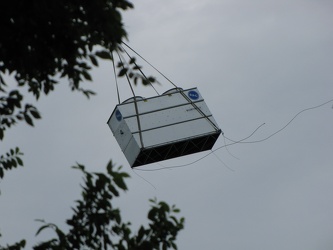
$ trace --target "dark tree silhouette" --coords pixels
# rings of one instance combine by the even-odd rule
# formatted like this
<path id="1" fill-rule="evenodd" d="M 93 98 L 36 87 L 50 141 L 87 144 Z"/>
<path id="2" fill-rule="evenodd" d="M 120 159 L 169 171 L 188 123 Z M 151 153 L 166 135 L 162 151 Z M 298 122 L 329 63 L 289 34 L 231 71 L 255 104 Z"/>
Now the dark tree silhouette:
<path id="1" fill-rule="evenodd" d="M 46 95 L 55 90 L 61 79 L 65 79 L 72 91 L 80 91 L 89 98 L 95 92 L 82 88 L 82 82 L 92 80 L 89 73 L 92 68 L 98 66 L 100 60 L 113 60 L 113 52 L 119 53 L 123 51 L 121 44 L 127 37 L 122 20 L 121 12 L 133 8 L 132 4 L 125 0 L 97 0 L 93 1 L 65 0 L 50 1 L 34 0 L 29 1 L 21 0 L 13 0 L 0 3 L 0 125 L 0 140 L 4 140 L 6 130 L 19 122 L 24 121 L 29 125 L 33 127 L 35 120 L 42 118 L 36 106 L 25 102 L 22 89 L 26 89 L 38 100 L 42 93 Z M 142 226 L 134 233 L 130 228 L 130 223 L 124 222 L 119 209 L 113 207 L 111 201 L 127 189 L 125 178 L 130 176 L 109 162 L 107 166 L 107 173 L 90 173 L 86 171 L 83 165 L 78 164 L 75 168 L 81 170 L 84 176 L 84 184 L 81 199 L 76 201 L 76 206 L 73 210 L 73 216 L 66 222 L 70 229 L 64 233 L 56 224 L 44 222 L 37 235 L 46 229 L 53 229 L 58 237 L 38 244 L 33 249 L 158 249 L 177 248 L 175 242 L 177 234 L 184 227 L 184 219 L 174 216 L 180 211 L 174 206 L 170 207 L 167 203 L 151 200 L 152 206 L 148 214 L 149 223 L 147 227 Z M 23 165 L 22 152 L 16 147 L 0 154 L 0 179 L 4 178 L 4 172 Z M 126 63 L 122 62 L 118 63 L 120 77 L 126 74 L 133 79 L 135 84 L 139 78 L 144 85 L 154 81 L 153 77 L 146 78 L 137 73 L 141 70 L 133 57 Z M 14 244 L 0 247 L 0 249 L 22 249 L 25 245 L 25 239 Z M 17 83 L 16 87 L 10 86 L 6 82 L 8 78 Z"/>

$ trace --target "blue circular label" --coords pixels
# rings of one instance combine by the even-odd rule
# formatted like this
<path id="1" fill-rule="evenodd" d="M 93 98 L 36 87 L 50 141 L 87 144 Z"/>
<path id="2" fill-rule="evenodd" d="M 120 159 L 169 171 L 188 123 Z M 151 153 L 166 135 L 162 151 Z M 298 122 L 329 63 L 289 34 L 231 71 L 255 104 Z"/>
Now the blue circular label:
<path id="1" fill-rule="evenodd" d="M 120 111 L 118 110 L 116 110 L 115 116 L 116 114 L 116 119 L 119 121 L 121 121 L 122 117 L 122 115 Z"/>
<path id="2" fill-rule="evenodd" d="M 193 100 L 195 100 L 199 99 L 199 95 L 198 92 L 197 92 L 193 90 L 191 91 L 189 91 L 188 94 L 189 98 Z"/>

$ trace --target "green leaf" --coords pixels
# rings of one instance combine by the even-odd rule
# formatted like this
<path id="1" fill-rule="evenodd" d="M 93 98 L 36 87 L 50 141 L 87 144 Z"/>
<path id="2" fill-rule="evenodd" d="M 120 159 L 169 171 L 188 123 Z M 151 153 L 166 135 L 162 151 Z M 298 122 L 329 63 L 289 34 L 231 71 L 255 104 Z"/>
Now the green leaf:
<path id="1" fill-rule="evenodd" d="M 127 173 L 125 172 L 121 172 L 123 173 L 120 173 L 120 177 L 121 176 L 124 178 L 128 178 L 131 176 Z"/>
<path id="2" fill-rule="evenodd" d="M 34 126 L 32 120 L 30 116 L 25 113 L 24 116 L 25 121 L 31 126 Z"/>
<path id="3" fill-rule="evenodd" d="M 119 192 L 117 190 L 114 186 L 110 184 L 109 186 L 108 184 L 108 188 L 111 193 L 115 196 L 118 197 L 119 196 Z"/>
<path id="4" fill-rule="evenodd" d="M 89 57 L 93 65 L 97 67 L 98 66 L 98 62 L 95 56 L 91 55 L 89 55 Z"/>
<path id="5" fill-rule="evenodd" d="M 110 52 L 103 50 L 105 51 L 98 51 L 94 54 L 97 56 L 103 59 L 110 59 L 111 61 L 112 57 L 111 55 Z"/>
<path id="6" fill-rule="evenodd" d="M 134 64 L 136 60 L 134 57 L 132 57 L 129 62 L 129 64 Z"/>
<path id="7" fill-rule="evenodd" d="M 153 77 L 148 77 L 148 81 L 152 83 L 153 83 L 157 80 Z"/>
<path id="8" fill-rule="evenodd" d="M 156 197 L 153 199 L 149 199 L 150 202 L 156 204 L 157 202 L 157 198 Z"/>
<path id="9" fill-rule="evenodd" d="M 127 73 L 128 69 L 127 68 L 123 68 L 123 70 L 122 68 L 118 74 L 119 77 L 123 76 Z"/>
<path id="10" fill-rule="evenodd" d="M 36 119 L 40 119 L 41 117 L 39 113 L 36 109 L 30 109 L 30 112 L 32 116 Z"/>
<path id="11" fill-rule="evenodd" d="M 121 218 L 119 210 L 115 210 L 114 213 L 114 217 L 116 222 L 119 224 L 121 223 Z"/>
<path id="12" fill-rule="evenodd" d="M 108 175 L 109 173 L 111 175 L 112 174 L 112 170 L 113 166 L 111 159 L 108 163 L 106 168 L 107 168 Z"/>
<path id="13" fill-rule="evenodd" d="M 169 212 L 170 210 L 169 205 L 165 202 L 161 201 L 160 203 L 159 201 L 159 204 L 164 211 Z"/>
<path id="14" fill-rule="evenodd" d="M 92 81 L 92 77 L 91 76 L 88 72 L 89 71 L 83 70 L 82 73 L 85 79 L 89 81 Z"/>
<path id="15" fill-rule="evenodd" d="M 154 220 L 157 210 L 154 206 L 148 213 L 148 219 L 149 219 L 153 221 L 154 221 Z"/>
<path id="16" fill-rule="evenodd" d="M 11 161 L 12 166 L 16 168 L 17 167 L 17 163 L 13 158 Z"/>
<path id="17" fill-rule="evenodd" d="M 26 244 L 26 241 L 25 240 L 21 240 L 20 243 L 19 243 L 22 248 L 24 248 Z"/>
<path id="18" fill-rule="evenodd" d="M 78 163 L 76 164 L 78 165 L 72 166 L 73 169 L 77 169 L 83 171 L 81 172 L 85 173 L 85 166 Z"/>
<path id="19" fill-rule="evenodd" d="M 143 85 L 145 86 L 150 84 L 150 83 L 146 78 L 142 78 L 141 80 Z"/>
<path id="20" fill-rule="evenodd" d="M 137 85 L 137 83 L 138 77 L 134 77 L 134 84 Z"/>
<path id="21" fill-rule="evenodd" d="M 65 237 L 64 231 L 63 233 L 56 225 L 55 230 L 56 234 L 57 233 L 59 239 L 64 239 Z"/>
<path id="22" fill-rule="evenodd" d="M 122 177 L 116 177 L 115 176 L 114 181 L 118 187 L 124 190 L 127 190 L 127 187 Z"/>
<path id="23" fill-rule="evenodd" d="M 137 237 L 137 241 L 139 242 L 143 239 L 143 235 L 144 236 L 146 231 L 143 226 L 141 226 L 138 233 Z"/>
<path id="24" fill-rule="evenodd" d="M 47 224 L 39 228 L 35 235 L 36 236 L 38 236 L 40 232 L 47 228 L 50 228 L 52 226 L 49 224 Z"/>
<path id="25" fill-rule="evenodd" d="M 19 165 L 22 166 L 23 166 L 23 162 L 21 158 L 17 157 L 16 158 L 16 159 Z"/>
<path id="26" fill-rule="evenodd" d="M 174 216 L 170 216 L 171 221 L 172 219 L 177 225 L 179 223 L 177 218 Z"/>
<path id="27" fill-rule="evenodd" d="M 96 93 L 90 90 L 84 90 L 82 89 L 83 94 L 89 99 L 91 95 L 96 95 Z"/>

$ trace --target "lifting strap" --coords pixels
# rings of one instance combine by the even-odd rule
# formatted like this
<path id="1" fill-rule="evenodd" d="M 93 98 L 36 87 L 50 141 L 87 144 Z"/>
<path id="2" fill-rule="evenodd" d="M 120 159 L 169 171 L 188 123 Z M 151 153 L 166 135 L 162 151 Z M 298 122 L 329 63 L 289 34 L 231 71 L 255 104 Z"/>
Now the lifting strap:
<path id="1" fill-rule="evenodd" d="M 196 110 L 208 121 L 215 130 L 215 131 L 219 131 L 220 130 L 200 109 L 193 101 L 189 99 L 181 88 L 180 88 L 174 83 L 166 76 L 155 67 L 138 53 L 128 45 L 124 42 L 121 43 L 123 44 L 138 56 L 143 60 L 155 70 L 170 83 L 176 88 L 179 89 L 181 94 L 194 108 Z M 123 49 L 126 53 L 129 56 L 126 50 L 122 47 Z M 143 75 L 146 78 L 142 71 L 140 69 L 140 71 Z M 153 88 L 155 89 L 151 83 L 150 83 Z M 157 92 L 156 89 L 155 91 Z"/>
<path id="2" fill-rule="evenodd" d="M 142 133 L 141 125 L 140 121 L 139 112 L 134 90 L 132 86 L 128 75 L 127 72 L 125 74 L 129 85 L 134 98 L 134 104 L 138 127 L 140 140 L 141 146 L 141 148 L 144 148 Z M 122 64 L 123 70 L 124 68 L 123 62 L 120 55 L 118 51 L 117 52 L 120 61 Z"/>
<path id="3" fill-rule="evenodd" d="M 196 111 L 203 117 L 207 120 L 210 125 L 216 130 L 214 131 L 220 131 L 220 130 L 198 106 L 184 93 L 183 89 L 180 88 L 161 72 L 138 53 L 128 45 L 124 42 L 121 43 L 125 45 L 125 46 L 133 52 L 143 60 L 155 70 L 170 83 L 177 89 L 179 89 L 179 93 L 183 96 L 186 101 L 191 104 Z M 134 98 L 134 103 L 137 123 L 138 127 L 141 146 L 143 150 L 144 146 L 141 126 L 138 107 L 137 100 L 131 83 L 128 75 L 126 70 L 125 75 L 127 79 L 129 85 Z M 154 90 L 158 94 L 156 95 L 160 95 L 153 85 L 146 76 L 141 69 L 136 63 L 123 46 L 120 45 L 120 47 L 133 62 L 136 67 Z M 120 105 L 120 98 L 118 84 L 113 55 L 112 58 L 113 66 L 116 82 L 116 86 L 118 98 L 118 102 Z M 118 50 L 115 51 L 118 55 L 119 59 L 122 64 L 122 68 L 125 69 L 123 61 L 126 61 L 121 56 Z"/>

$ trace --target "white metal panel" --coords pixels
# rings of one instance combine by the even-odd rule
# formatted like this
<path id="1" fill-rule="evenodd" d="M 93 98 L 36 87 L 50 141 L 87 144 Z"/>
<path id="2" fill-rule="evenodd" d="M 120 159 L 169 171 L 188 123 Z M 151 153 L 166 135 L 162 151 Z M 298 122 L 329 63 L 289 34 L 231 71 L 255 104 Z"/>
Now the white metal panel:
<path id="1" fill-rule="evenodd" d="M 132 166 L 140 152 L 140 147 L 138 143 L 140 141 L 136 141 L 134 137 L 135 136 L 132 136 L 124 151 L 123 151 L 125 156 L 127 159 L 130 165 Z"/>
<path id="2" fill-rule="evenodd" d="M 125 151 L 124 150 L 132 137 L 133 137 L 132 133 L 126 123 L 127 122 L 121 122 L 114 133 L 115 138 L 116 138 L 119 145 L 123 151 Z"/>
<path id="3" fill-rule="evenodd" d="M 158 129 L 149 130 L 142 133 L 144 147 L 152 147 L 169 143 L 179 140 L 182 140 L 195 137 L 200 137 L 200 136 L 215 132 L 215 129 L 204 119 L 197 119 L 199 120 L 190 121 L 170 126 L 162 127 Z M 137 142 L 140 143 L 139 133 L 135 133 L 134 136 Z"/>
<path id="4" fill-rule="evenodd" d="M 120 124 L 124 122 L 123 119 L 123 117 L 119 109 L 116 107 L 113 112 L 109 120 L 108 119 L 108 124 L 110 128 L 113 133 L 114 134 Z"/>
<path id="5" fill-rule="evenodd" d="M 194 119 L 203 118 L 204 116 L 190 104 L 186 104 L 188 105 L 178 106 L 173 108 L 158 110 L 154 112 L 143 114 L 139 116 L 141 128 L 141 130 L 145 130 L 162 127 L 163 126 L 167 126 L 182 122 L 189 121 Z M 132 116 L 134 117 L 125 118 L 126 122 L 133 133 L 139 131 L 137 116 Z M 196 104 L 204 114 L 210 118 L 213 118 L 208 108 L 204 102 L 201 102 Z M 214 119 L 213 123 L 217 126 Z M 208 124 L 210 122 L 207 120 Z"/>
<path id="6" fill-rule="evenodd" d="M 185 96 L 185 97 L 180 93 L 175 93 L 157 96 L 158 97 L 146 98 L 147 99 L 137 101 L 138 110 L 139 114 L 155 111 L 164 108 L 168 108 L 183 104 L 185 104 L 189 103 L 188 99 L 188 93 L 191 91 L 195 91 L 199 93 L 197 89 L 195 88 L 193 89 L 187 90 L 183 92 Z M 118 105 L 118 107 L 124 117 L 132 116 L 136 115 L 135 105 L 133 101 L 128 103 L 123 103 Z M 192 101 L 196 102 L 203 100 L 200 94 L 199 94 L 197 99 Z"/>

